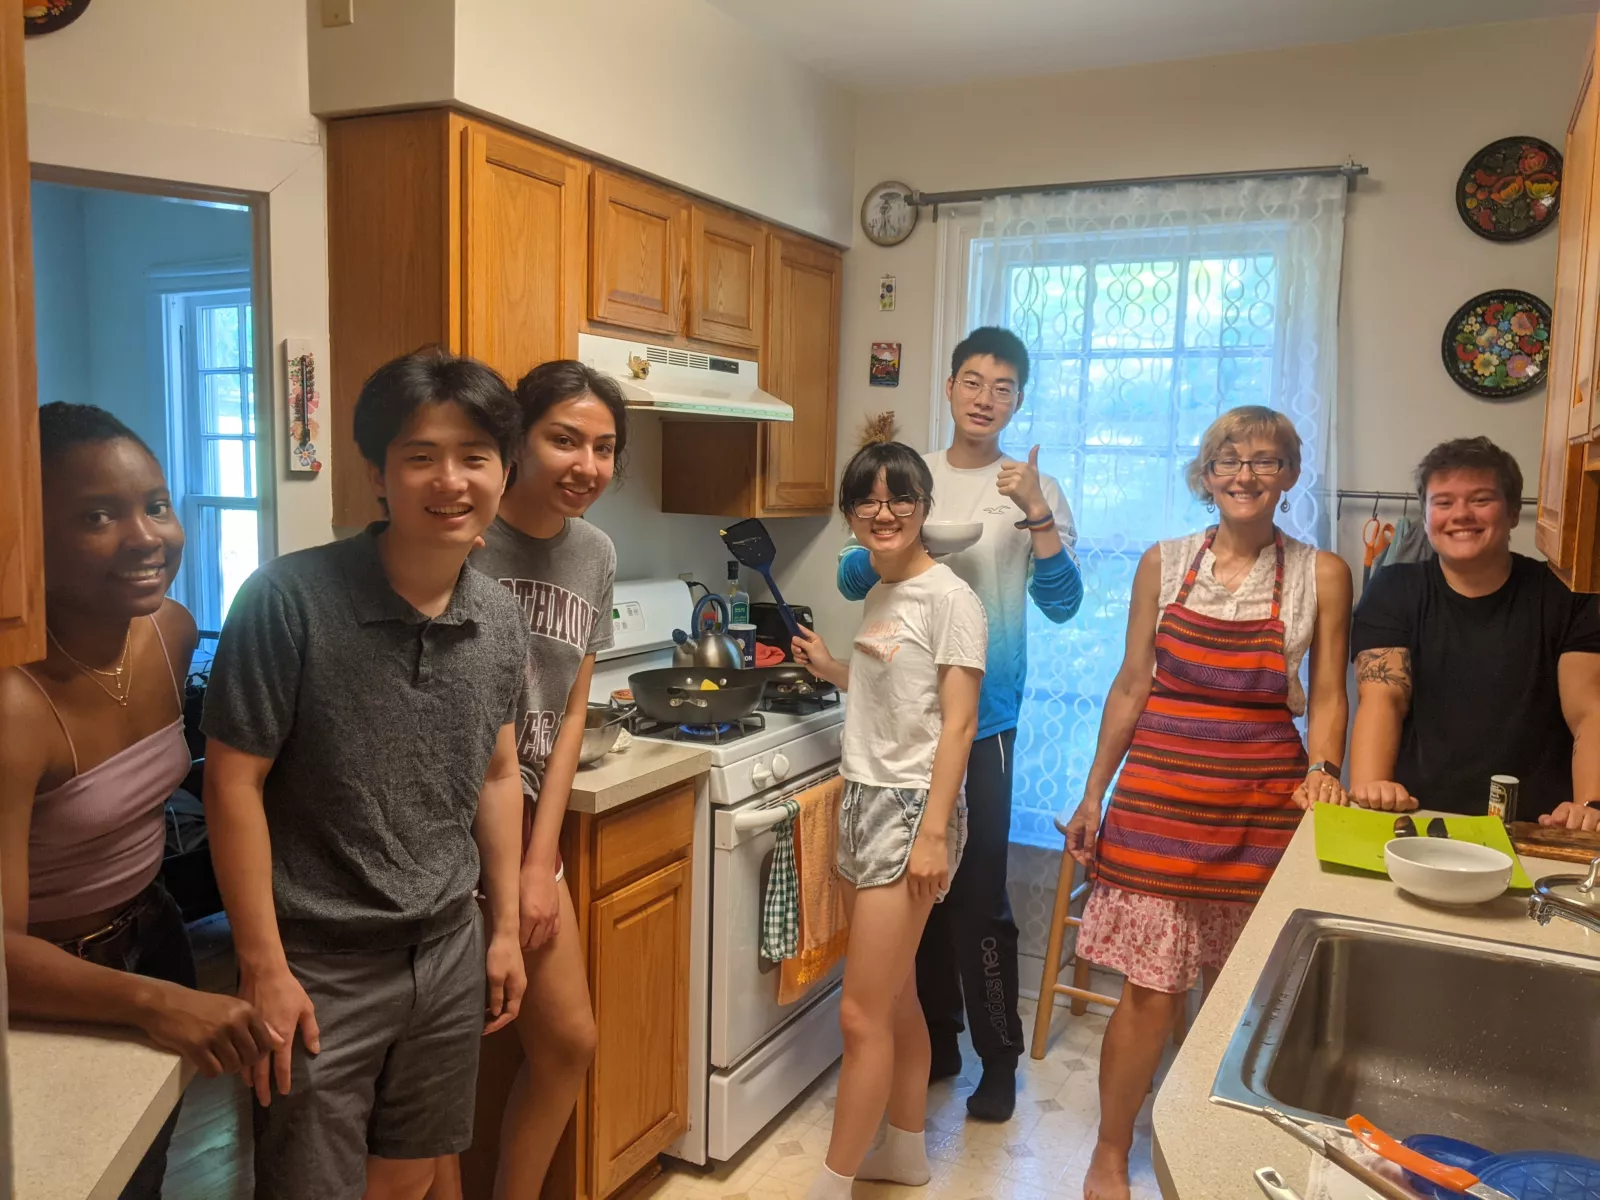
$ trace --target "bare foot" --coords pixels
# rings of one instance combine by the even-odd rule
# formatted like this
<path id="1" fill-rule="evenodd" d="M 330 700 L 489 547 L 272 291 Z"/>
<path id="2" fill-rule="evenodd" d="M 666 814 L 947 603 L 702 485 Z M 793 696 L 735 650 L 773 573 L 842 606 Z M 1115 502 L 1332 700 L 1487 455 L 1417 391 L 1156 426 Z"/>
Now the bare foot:
<path id="1" fill-rule="evenodd" d="M 1097 1142 L 1084 1182 L 1083 1200 L 1130 1200 L 1130 1190 L 1127 1153 L 1102 1142 Z"/>

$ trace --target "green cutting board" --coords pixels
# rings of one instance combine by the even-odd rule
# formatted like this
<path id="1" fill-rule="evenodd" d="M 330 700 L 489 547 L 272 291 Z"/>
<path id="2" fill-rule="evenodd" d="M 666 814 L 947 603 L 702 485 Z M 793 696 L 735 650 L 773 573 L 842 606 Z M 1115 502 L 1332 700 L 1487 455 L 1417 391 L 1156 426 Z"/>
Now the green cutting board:
<path id="1" fill-rule="evenodd" d="M 1321 861 L 1387 875 L 1383 848 L 1394 836 L 1395 813 L 1319 803 L 1314 808 L 1314 826 L 1317 856 Z M 1512 858 L 1514 865 L 1510 883 L 1512 889 L 1532 890 L 1532 882 L 1525 872 L 1499 819 L 1491 816 L 1452 816 L 1443 818 L 1451 839 L 1485 846 L 1501 851 Z M 1440 817 L 1415 817 L 1419 836 L 1427 836 L 1427 823 Z"/>

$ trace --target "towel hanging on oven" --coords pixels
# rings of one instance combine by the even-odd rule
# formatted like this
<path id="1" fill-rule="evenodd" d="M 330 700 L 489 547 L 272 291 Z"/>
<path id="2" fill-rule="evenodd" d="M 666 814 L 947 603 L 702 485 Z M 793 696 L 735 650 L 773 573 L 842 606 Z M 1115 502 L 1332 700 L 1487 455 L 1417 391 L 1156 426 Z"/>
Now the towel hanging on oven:
<path id="1" fill-rule="evenodd" d="M 798 800 L 784 800 L 785 819 L 773 828 L 776 841 L 770 875 L 763 905 L 761 952 L 769 961 L 778 962 L 795 957 L 799 948 L 799 888 L 794 849 L 795 820 L 800 810 Z"/>

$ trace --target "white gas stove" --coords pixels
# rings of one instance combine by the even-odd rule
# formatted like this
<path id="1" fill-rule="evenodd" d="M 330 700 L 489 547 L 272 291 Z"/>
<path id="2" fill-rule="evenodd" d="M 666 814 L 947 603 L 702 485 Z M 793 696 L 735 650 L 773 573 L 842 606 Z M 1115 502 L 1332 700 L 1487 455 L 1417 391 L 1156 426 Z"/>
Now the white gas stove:
<path id="1" fill-rule="evenodd" d="M 824 703 L 814 700 L 769 702 L 734 726 L 709 730 L 668 726 L 638 726 L 634 737 L 697 744 L 709 751 L 712 764 L 696 791 L 690 979 L 689 1129 L 668 1153 L 696 1164 L 729 1159 L 843 1053 L 837 1019 L 842 963 L 787 1007 L 777 1004 L 779 965 L 760 957 L 762 905 L 775 844 L 774 826 L 783 820 L 782 802 L 838 775 L 844 706 L 838 695 Z M 673 666 L 673 629 L 690 629 L 691 593 L 683 581 L 617 582 L 613 610 L 614 646 L 598 656 L 589 699 L 604 703 L 637 672 Z"/>

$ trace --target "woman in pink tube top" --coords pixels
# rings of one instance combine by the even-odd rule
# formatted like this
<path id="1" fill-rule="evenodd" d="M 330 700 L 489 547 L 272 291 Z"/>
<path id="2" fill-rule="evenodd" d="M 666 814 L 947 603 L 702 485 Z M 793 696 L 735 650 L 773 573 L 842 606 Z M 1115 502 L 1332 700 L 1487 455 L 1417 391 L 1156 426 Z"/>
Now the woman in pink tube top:
<path id="1" fill-rule="evenodd" d="M 11 1012 L 30 1018 L 135 1026 L 159 1045 L 187 1057 L 206 1075 L 237 1071 L 271 1048 L 274 1036 L 243 1000 L 196 991 L 195 964 L 178 907 L 156 879 L 164 852 L 164 803 L 191 769 L 182 720 L 182 684 L 198 636 L 189 612 L 165 597 L 181 560 L 185 540 L 159 464 L 144 443 L 115 417 L 96 407 L 53 403 L 40 408 L 48 652 L 43 662 L 0 672 L 0 879 L 3 883 L 5 959 Z M 175 1112 L 128 1184 L 123 1197 L 159 1197 Z"/>

